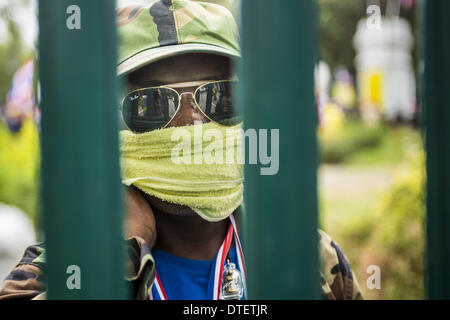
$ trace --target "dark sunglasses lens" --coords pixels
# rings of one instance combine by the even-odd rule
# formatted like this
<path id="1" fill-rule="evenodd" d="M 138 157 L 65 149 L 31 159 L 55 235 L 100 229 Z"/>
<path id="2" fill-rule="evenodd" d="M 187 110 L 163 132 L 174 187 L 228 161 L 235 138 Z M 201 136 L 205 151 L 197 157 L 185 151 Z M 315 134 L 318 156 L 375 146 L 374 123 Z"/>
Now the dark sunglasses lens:
<path id="1" fill-rule="evenodd" d="M 147 89 L 143 89 L 132 92 L 125 97 L 123 104 L 123 119 L 129 129 L 135 132 L 145 132 L 164 127 L 172 118 L 176 111 L 178 104 L 178 95 L 174 90 L 167 88 L 151 88 Z"/>
<path id="2" fill-rule="evenodd" d="M 232 126 L 242 122 L 242 117 L 240 112 L 234 102 L 234 93 L 237 86 L 237 81 L 219 81 L 217 82 L 209 83 L 199 87 L 196 93 L 196 100 L 198 105 L 207 116 L 214 121 L 226 126 Z"/>

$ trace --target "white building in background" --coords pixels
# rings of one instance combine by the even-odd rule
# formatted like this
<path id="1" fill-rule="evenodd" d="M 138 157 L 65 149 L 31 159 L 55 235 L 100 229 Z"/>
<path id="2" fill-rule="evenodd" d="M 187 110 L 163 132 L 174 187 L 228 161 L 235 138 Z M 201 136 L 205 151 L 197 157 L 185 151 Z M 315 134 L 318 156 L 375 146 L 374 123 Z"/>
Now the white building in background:
<path id="1" fill-rule="evenodd" d="M 19 261 L 27 247 L 35 243 L 36 239 L 35 232 L 31 220 L 19 209 L 15 207 L 0 204 L 0 288 L 4 279 Z"/>
<path id="2" fill-rule="evenodd" d="M 353 40 L 356 51 L 355 65 L 357 70 L 358 92 L 361 111 L 364 117 L 369 118 L 375 113 L 383 115 L 389 120 L 399 119 L 410 120 L 414 117 L 416 110 L 416 91 L 415 78 L 412 63 L 412 49 L 414 40 L 409 23 L 404 19 L 398 17 L 382 18 L 380 25 L 376 28 L 367 24 L 367 20 L 363 19 L 358 23 L 357 30 Z"/>
<path id="3" fill-rule="evenodd" d="M 324 107 L 326 103 L 330 100 L 329 94 L 331 81 L 331 73 L 329 67 L 326 62 L 322 61 L 318 61 L 320 62 L 316 65 L 314 70 L 315 90 L 318 113 L 319 118 L 319 122 L 321 122 L 323 115 Z"/>

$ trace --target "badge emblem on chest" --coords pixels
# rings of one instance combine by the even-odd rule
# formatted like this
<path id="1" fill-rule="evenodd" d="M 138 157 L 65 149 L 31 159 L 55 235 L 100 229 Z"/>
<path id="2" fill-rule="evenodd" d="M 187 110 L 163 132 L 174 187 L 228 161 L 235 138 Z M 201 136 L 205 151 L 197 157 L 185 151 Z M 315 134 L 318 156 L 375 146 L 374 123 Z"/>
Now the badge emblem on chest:
<path id="1" fill-rule="evenodd" d="M 228 260 L 226 265 L 224 267 L 222 278 L 222 285 L 220 297 L 221 300 L 240 300 L 243 296 L 243 285 L 241 273 L 236 268 L 235 264 Z"/>

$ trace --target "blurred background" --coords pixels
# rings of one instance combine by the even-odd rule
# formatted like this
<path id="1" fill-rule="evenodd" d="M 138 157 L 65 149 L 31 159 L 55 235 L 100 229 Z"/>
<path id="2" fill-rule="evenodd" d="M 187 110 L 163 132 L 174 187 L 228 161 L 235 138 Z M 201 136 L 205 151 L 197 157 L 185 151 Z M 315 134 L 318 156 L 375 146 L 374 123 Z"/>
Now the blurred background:
<path id="1" fill-rule="evenodd" d="M 425 161 L 420 124 L 420 75 L 422 71 L 421 19 L 422 1 L 410 0 L 318 0 L 320 53 L 315 72 L 317 108 L 320 125 L 318 131 L 321 159 L 319 174 L 319 189 L 320 225 L 345 251 L 353 267 L 366 299 L 424 299 L 423 276 L 425 207 L 424 203 Z M 25 246 L 42 239 L 39 205 L 39 110 L 37 104 L 39 93 L 34 67 L 37 30 L 35 0 L 0 1 L 0 278 L 4 278 L 20 257 Z M 381 289 L 369 289 L 365 282 L 371 274 L 366 271 L 371 264 L 381 268 Z M 232 0 L 210 0 L 224 4 L 237 14 L 238 3 Z M 129 3 L 146 2 L 137 0 L 120 0 L 118 6 Z"/>
<path id="2" fill-rule="evenodd" d="M 320 224 L 344 250 L 350 260 L 366 299 L 423 299 L 424 244 L 425 234 L 424 230 L 425 210 L 424 198 L 425 176 L 425 159 L 420 122 L 420 81 L 416 81 L 422 72 L 420 22 L 422 11 L 421 2 L 412 0 L 354 1 L 319 0 L 320 36 L 320 61 L 316 69 L 316 85 L 320 124 L 318 134 L 322 161 L 319 172 Z M 366 272 L 371 265 L 379 266 L 381 271 L 381 289 L 369 290 L 365 282 L 371 274 Z"/>

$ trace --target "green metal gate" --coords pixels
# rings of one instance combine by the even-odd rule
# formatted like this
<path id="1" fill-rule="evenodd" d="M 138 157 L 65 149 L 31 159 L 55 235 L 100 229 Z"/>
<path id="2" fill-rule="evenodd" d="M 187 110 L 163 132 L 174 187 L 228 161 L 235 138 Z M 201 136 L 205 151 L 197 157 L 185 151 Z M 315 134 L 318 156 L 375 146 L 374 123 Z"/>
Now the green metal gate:
<path id="1" fill-rule="evenodd" d="M 245 242 L 248 271 L 249 299 L 319 299 L 318 245 L 317 224 L 317 199 L 316 174 L 318 155 L 316 138 L 317 116 L 315 107 L 313 70 L 316 59 L 316 25 L 314 0 L 303 1 L 293 0 L 276 1 L 268 0 L 249 1 L 243 0 L 242 7 L 241 31 L 243 60 L 240 67 L 241 95 L 240 103 L 245 112 L 245 129 L 279 129 L 279 172 L 275 175 L 261 175 L 259 166 L 245 165 L 246 231 Z"/>
<path id="2" fill-rule="evenodd" d="M 39 62 L 42 103 L 42 190 L 46 251 L 47 298 L 52 299 L 125 299 L 125 289 L 122 242 L 122 194 L 119 171 L 117 106 L 116 53 L 115 0 L 92 1 L 45 0 L 39 2 Z M 69 288 L 67 282 L 74 270 L 79 267 L 81 289 Z M 78 11 L 81 29 L 69 29 L 67 21 Z M 70 5 L 78 5 L 78 10 Z"/>
<path id="3" fill-rule="evenodd" d="M 447 16 L 450 11 L 450 0 L 427 0 L 425 4 L 425 67 L 424 102 L 426 137 L 427 165 L 427 238 L 426 281 L 427 295 L 429 299 L 450 299 L 450 199 L 449 195 L 450 189 L 450 73 L 450 21 Z"/>

